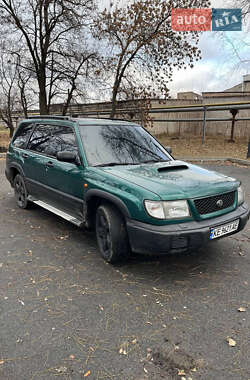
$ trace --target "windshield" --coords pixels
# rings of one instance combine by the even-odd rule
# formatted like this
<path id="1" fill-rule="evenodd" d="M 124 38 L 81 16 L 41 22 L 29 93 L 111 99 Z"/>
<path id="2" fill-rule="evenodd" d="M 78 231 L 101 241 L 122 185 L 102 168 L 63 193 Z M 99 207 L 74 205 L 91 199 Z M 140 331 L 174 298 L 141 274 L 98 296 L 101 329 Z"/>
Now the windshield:
<path id="1" fill-rule="evenodd" d="M 148 133 L 141 126 L 129 125 L 80 125 L 80 132 L 86 155 L 89 165 L 94 166 L 102 166 L 132 164 L 137 164 L 149 162 L 169 161 L 171 158 L 162 146 Z"/>

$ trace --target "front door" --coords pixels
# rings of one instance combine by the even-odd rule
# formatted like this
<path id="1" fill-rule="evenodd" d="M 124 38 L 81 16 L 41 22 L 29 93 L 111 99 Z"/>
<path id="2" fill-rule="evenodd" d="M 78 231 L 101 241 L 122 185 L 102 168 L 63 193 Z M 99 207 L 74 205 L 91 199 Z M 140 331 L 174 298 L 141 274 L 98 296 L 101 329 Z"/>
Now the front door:
<path id="1" fill-rule="evenodd" d="M 72 215 L 78 217 L 82 217 L 83 201 L 83 167 L 74 163 L 59 162 L 56 157 L 58 151 L 72 151 L 78 154 L 78 150 L 73 129 L 67 125 L 58 125 L 54 121 L 53 124 L 40 124 L 36 125 L 35 129 L 30 139 L 28 146 L 29 159 L 26 164 L 32 166 L 29 170 L 31 174 L 29 179 L 32 189 L 32 193 L 36 198 L 62 210 L 68 212 Z"/>
<path id="2" fill-rule="evenodd" d="M 45 166 L 45 183 L 49 190 L 50 202 L 57 207 L 65 211 L 67 211 L 72 215 L 82 217 L 83 205 L 83 185 L 84 181 L 83 177 L 84 169 L 81 164 L 71 163 L 58 161 L 56 157 L 57 153 L 63 151 L 74 152 L 78 157 L 78 148 L 75 137 L 74 130 L 68 126 L 59 125 L 53 127 L 52 137 L 50 141 L 50 147 L 51 151 Z"/>

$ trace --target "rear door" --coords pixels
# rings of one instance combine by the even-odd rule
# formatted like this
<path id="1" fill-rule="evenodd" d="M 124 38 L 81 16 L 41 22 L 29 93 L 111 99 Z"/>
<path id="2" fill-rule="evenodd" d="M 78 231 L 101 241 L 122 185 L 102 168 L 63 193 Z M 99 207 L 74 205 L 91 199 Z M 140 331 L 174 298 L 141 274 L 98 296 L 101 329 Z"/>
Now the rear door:
<path id="1" fill-rule="evenodd" d="M 28 192 L 37 199 L 47 201 L 48 198 L 45 186 L 46 182 L 46 163 L 48 160 L 47 154 L 48 155 L 49 146 L 52 135 L 51 134 L 51 126 L 48 124 L 35 124 L 35 127 L 28 143 L 27 148 L 25 152 L 24 163 L 24 168 L 27 184 Z"/>
<path id="2" fill-rule="evenodd" d="M 26 165 L 29 155 L 26 148 L 31 134 L 34 128 L 33 122 L 24 122 L 19 126 L 17 131 L 11 143 L 10 144 L 9 149 L 7 155 L 6 165 L 7 169 L 13 168 L 17 168 L 21 172 L 24 177 L 28 191 L 30 193 L 26 179 L 29 175 Z"/>

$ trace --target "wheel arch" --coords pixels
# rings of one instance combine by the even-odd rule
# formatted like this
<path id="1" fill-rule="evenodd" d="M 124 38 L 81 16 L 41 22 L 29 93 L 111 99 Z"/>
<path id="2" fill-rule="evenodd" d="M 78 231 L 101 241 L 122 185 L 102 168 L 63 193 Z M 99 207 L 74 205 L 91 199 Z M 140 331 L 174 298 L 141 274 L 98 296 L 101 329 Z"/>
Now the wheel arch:
<path id="1" fill-rule="evenodd" d="M 95 218 L 95 214 L 98 207 L 101 203 L 106 202 L 114 206 L 120 213 L 125 220 L 130 217 L 130 213 L 127 207 L 121 199 L 114 195 L 104 191 L 95 189 L 90 189 L 87 193 L 85 198 L 87 218 L 89 223 L 91 227 L 94 225 Z"/>
<path id="2" fill-rule="evenodd" d="M 16 164 L 12 164 L 9 168 L 8 170 L 9 174 L 9 179 L 12 187 L 13 187 L 14 179 L 17 174 L 21 174 L 24 178 L 24 173 L 22 167 L 20 165 Z"/>

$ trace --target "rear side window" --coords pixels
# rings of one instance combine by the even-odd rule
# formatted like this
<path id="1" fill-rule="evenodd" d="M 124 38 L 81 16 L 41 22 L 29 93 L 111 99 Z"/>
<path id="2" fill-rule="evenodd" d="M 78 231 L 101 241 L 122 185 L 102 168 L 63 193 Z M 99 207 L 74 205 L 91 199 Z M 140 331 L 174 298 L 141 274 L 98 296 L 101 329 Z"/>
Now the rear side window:
<path id="1" fill-rule="evenodd" d="M 68 151 L 78 153 L 78 148 L 75 140 L 75 136 L 73 131 L 71 127 L 66 126 L 48 125 L 37 125 L 32 135 L 28 145 L 28 149 L 41 153 L 56 157 L 57 153 L 63 151 Z"/>
<path id="2" fill-rule="evenodd" d="M 13 142 L 13 146 L 17 147 L 18 148 L 26 148 L 26 146 L 27 144 L 33 128 L 35 126 L 31 123 L 25 123 L 20 126 L 14 138 Z"/>

